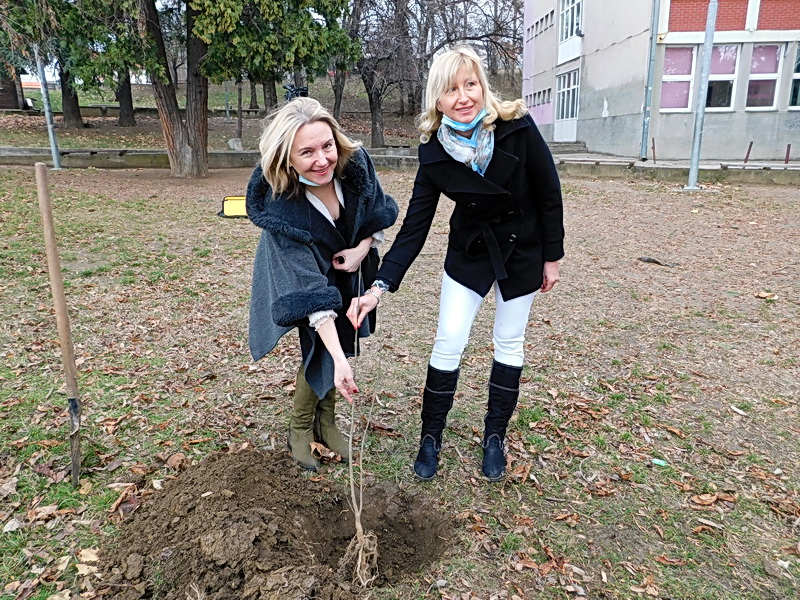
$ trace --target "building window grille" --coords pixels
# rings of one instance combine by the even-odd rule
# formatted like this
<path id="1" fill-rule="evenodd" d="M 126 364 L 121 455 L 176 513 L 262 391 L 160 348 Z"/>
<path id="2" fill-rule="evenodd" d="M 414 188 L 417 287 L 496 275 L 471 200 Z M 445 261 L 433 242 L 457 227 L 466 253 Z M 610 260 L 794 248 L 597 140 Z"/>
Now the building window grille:
<path id="1" fill-rule="evenodd" d="M 734 45 L 713 46 L 707 96 L 706 97 L 706 108 L 713 109 L 732 109 L 732 104 L 737 72 L 739 47 Z"/>
<path id="2" fill-rule="evenodd" d="M 688 110 L 690 106 L 695 59 L 695 49 L 692 45 L 687 47 L 666 47 L 665 52 L 660 101 L 660 108 L 667 111 L 672 110 Z"/>
<path id="3" fill-rule="evenodd" d="M 800 47 L 798 47 L 794 68 L 793 77 L 791 86 L 789 106 L 793 108 L 800 108 Z"/>
<path id="4" fill-rule="evenodd" d="M 559 42 L 563 42 L 571 38 L 582 34 L 582 0 L 561 0 L 560 5 L 560 19 Z"/>
<path id="5" fill-rule="evenodd" d="M 753 49 L 751 62 L 746 105 L 747 108 L 762 108 L 771 109 L 775 107 L 776 95 L 781 58 L 781 45 L 755 45 Z"/>
<path id="6" fill-rule="evenodd" d="M 579 85 L 579 70 L 574 70 L 557 76 L 557 91 L 556 95 L 557 107 L 557 120 L 576 119 L 578 115 Z"/>

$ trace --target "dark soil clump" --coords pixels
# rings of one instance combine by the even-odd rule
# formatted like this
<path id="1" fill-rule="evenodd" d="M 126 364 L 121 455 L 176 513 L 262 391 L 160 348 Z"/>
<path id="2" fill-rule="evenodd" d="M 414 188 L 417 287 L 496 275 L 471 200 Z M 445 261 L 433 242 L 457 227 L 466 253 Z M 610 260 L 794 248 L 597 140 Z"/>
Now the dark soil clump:
<path id="1" fill-rule="evenodd" d="M 149 598 L 226 600 L 232 598 L 261 600 L 310 598 L 337 600 L 356 599 L 362 590 L 338 574 L 338 563 L 356 530 L 344 487 L 321 476 L 305 477 L 284 453 L 248 450 L 233 454 L 213 454 L 151 496 L 150 500 L 121 525 L 121 531 L 101 550 L 101 580 L 97 590 L 107 588 L 105 597 L 129 600 Z M 436 504 L 420 494 L 410 494 L 392 484 L 367 485 L 362 520 L 365 528 L 378 534 L 379 576 L 375 585 L 388 585 L 413 575 L 441 556 L 448 531 L 446 519 L 437 512 Z"/>

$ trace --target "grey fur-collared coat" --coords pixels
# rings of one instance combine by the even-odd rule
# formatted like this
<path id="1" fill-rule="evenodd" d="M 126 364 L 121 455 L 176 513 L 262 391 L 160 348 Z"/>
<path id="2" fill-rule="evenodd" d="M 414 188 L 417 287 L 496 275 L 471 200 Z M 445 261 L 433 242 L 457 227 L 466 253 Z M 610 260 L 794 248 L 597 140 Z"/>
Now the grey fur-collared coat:
<path id="1" fill-rule="evenodd" d="M 355 246 L 361 241 L 394 224 L 398 214 L 398 206 L 392 198 L 383 193 L 371 160 L 365 150 L 359 148 L 347 163 L 341 180 L 344 203 L 343 215 L 349 240 L 302 196 L 273 195 L 260 166 L 255 169 L 248 186 L 246 201 L 247 213 L 252 222 L 263 230 L 255 256 L 250 309 L 249 346 L 253 360 L 259 360 L 274 348 L 282 336 L 294 328 L 298 328 L 307 381 L 320 398 L 333 388 L 334 367 L 332 358 L 314 329 L 309 325 L 308 316 L 316 311 L 333 310 L 338 314 L 335 322 L 343 350 L 348 357 L 355 354 L 355 333 L 345 314 L 352 298 L 361 293 L 373 280 L 380 259 L 374 247 L 362 262 L 361 280 L 356 273 L 345 273 L 332 268 L 332 258 L 335 253 Z M 375 330 L 375 316 L 362 322 L 358 337 L 366 337 Z"/>

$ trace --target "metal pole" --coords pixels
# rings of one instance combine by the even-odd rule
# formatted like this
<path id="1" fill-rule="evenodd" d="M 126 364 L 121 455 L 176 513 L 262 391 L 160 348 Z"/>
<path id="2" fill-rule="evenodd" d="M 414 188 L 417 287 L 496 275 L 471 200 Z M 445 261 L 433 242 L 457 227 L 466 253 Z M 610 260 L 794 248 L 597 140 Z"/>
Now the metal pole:
<path id="1" fill-rule="evenodd" d="M 647 159 L 647 145 L 649 136 L 652 105 L 653 84 L 655 73 L 655 66 L 660 10 L 660 0 L 654 0 L 652 10 L 650 40 L 649 56 L 645 94 L 642 135 L 640 147 L 640 157 L 643 161 Z"/>
<path id="2" fill-rule="evenodd" d="M 698 185 L 698 176 L 703 127 L 707 97 L 709 77 L 718 4 L 718 0 L 710 0 L 707 15 L 700 84 L 697 97 L 691 159 L 688 182 L 684 189 L 691 190 L 700 189 Z"/>
<path id="3" fill-rule="evenodd" d="M 43 62 L 39 53 L 38 43 L 33 46 L 42 96 L 45 113 L 53 163 L 53 168 L 57 170 L 61 169 L 60 155 L 57 144 L 52 110 Z"/>

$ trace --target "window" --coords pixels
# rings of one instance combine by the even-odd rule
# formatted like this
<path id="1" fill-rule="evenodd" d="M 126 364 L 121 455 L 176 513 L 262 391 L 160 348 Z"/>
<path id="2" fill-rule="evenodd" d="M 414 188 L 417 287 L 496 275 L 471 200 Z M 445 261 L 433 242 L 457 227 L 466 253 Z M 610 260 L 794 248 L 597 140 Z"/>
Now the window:
<path id="1" fill-rule="evenodd" d="M 736 77 L 739 46 L 720 45 L 722 46 L 713 46 L 707 96 L 706 97 L 706 108 L 717 109 L 731 109 Z"/>
<path id="2" fill-rule="evenodd" d="M 666 47 L 665 52 L 660 103 L 660 109 L 665 110 L 689 110 L 690 104 L 694 67 L 694 47 Z"/>
<path id="3" fill-rule="evenodd" d="M 557 120 L 576 119 L 578 114 L 579 80 L 579 70 L 574 70 L 557 76 Z"/>
<path id="4" fill-rule="evenodd" d="M 750 79 L 748 85 L 746 108 L 775 108 L 775 103 L 781 54 L 781 45 L 755 45 L 753 49 L 750 70 Z"/>
<path id="5" fill-rule="evenodd" d="M 573 37 L 582 35 L 581 24 L 582 0 L 561 0 L 560 7 L 560 11 L 561 25 L 559 33 L 559 42 L 563 42 Z"/>
<path id="6" fill-rule="evenodd" d="M 790 95 L 790 99 L 789 103 L 790 107 L 800 108 L 800 48 L 798 48 L 795 63 Z"/>

